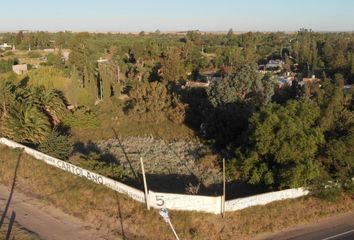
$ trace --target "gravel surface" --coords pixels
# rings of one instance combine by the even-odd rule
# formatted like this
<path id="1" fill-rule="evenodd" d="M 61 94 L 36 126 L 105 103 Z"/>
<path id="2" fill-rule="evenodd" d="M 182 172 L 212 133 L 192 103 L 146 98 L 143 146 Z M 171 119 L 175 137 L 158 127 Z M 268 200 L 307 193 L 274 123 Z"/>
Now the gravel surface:
<path id="1" fill-rule="evenodd" d="M 194 185 L 201 184 L 201 189 L 213 188 L 212 186 L 220 182 L 222 178 L 222 174 L 219 170 L 214 168 L 207 169 L 202 169 L 198 163 L 203 151 L 203 145 L 200 143 L 179 141 L 168 143 L 160 139 L 156 139 L 150 136 L 144 137 L 121 137 L 113 139 L 99 141 L 94 143 L 104 152 L 112 154 L 117 160 L 129 173 L 132 178 L 134 177 L 134 171 L 137 176 L 141 173 L 140 156 L 144 161 L 145 172 L 153 186 L 159 186 L 166 190 L 166 188 L 172 191 L 173 188 L 182 190 L 190 183 Z M 155 185 L 155 180 L 160 183 Z"/>

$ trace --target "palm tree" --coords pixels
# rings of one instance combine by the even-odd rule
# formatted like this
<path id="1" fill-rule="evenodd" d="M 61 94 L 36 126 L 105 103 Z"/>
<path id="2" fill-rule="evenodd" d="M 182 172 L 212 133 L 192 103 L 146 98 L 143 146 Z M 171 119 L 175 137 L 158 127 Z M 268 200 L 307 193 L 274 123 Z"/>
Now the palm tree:
<path id="1" fill-rule="evenodd" d="M 49 135 L 51 131 L 51 125 L 49 120 L 45 113 L 41 112 L 39 108 L 30 102 L 15 102 L 12 106 L 10 113 L 5 122 L 5 135 L 10 138 L 16 141 L 25 143 L 38 144 L 45 140 Z"/>
<path id="2" fill-rule="evenodd" d="M 63 115 L 66 109 L 66 106 L 62 97 L 56 90 L 46 90 L 43 86 L 41 87 L 36 87 L 34 90 L 33 96 L 35 104 L 44 112 L 50 117 L 51 121 L 54 126 L 58 125 L 60 123 L 60 119 Z"/>

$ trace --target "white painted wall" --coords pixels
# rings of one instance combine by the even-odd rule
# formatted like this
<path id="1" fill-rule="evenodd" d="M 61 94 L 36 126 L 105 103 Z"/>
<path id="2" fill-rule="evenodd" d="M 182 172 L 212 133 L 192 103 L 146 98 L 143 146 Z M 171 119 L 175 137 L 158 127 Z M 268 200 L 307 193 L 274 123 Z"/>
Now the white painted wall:
<path id="1" fill-rule="evenodd" d="M 83 177 L 98 184 L 104 185 L 116 191 L 127 195 L 139 202 L 145 203 L 145 196 L 144 192 L 119 182 L 92 172 L 74 165 L 47 155 L 5 138 L 0 138 L 0 144 L 2 144 L 12 148 L 21 148 L 28 154 L 48 164 L 73 174 L 80 177 Z M 166 208 L 175 210 L 196 211 L 200 211 L 218 214 L 222 213 L 222 196 L 212 197 L 214 196 L 205 196 L 181 194 L 161 193 L 149 191 L 148 197 L 149 205 L 154 208 Z M 225 206 L 225 211 L 235 211 L 258 205 L 264 205 L 271 202 L 276 201 L 301 197 L 309 194 L 309 191 L 303 188 L 298 188 L 268 193 L 226 201 Z"/>
<path id="2" fill-rule="evenodd" d="M 12 148 L 20 148 L 24 150 L 27 154 L 32 156 L 37 159 L 42 160 L 46 163 L 55 167 L 56 167 L 80 177 L 83 177 L 98 184 L 104 185 L 116 191 L 121 193 L 126 194 L 135 200 L 141 202 L 145 203 L 145 196 L 144 192 L 124 184 L 103 176 L 87 170 L 66 162 L 55 158 L 32 149 L 23 145 L 7 139 L 5 138 L 0 138 L 0 143 Z"/>
<path id="3" fill-rule="evenodd" d="M 176 210 L 197 211 L 209 212 L 212 213 L 217 214 L 221 213 L 221 202 L 222 196 L 215 197 L 211 196 L 207 196 L 191 195 L 181 194 L 161 193 L 157 192 L 149 191 L 149 205 L 154 208 L 164 208 Z"/>
<path id="4" fill-rule="evenodd" d="M 234 211 L 244 209 L 253 206 L 259 205 L 263 205 L 276 201 L 278 201 L 286 199 L 291 199 L 300 197 L 305 196 L 309 194 L 309 191 L 303 188 L 298 188 L 296 189 L 290 189 L 279 191 L 261 194 L 248 197 L 242 198 L 226 201 L 225 206 L 225 211 Z"/>

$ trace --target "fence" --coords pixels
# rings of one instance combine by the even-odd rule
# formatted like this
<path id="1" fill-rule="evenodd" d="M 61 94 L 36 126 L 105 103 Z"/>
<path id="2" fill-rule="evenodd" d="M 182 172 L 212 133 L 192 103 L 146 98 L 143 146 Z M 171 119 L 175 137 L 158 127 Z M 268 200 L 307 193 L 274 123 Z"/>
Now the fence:
<path id="1" fill-rule="evenodd" d="M 48 164 L 73 174 L 80 177 L 83 177 L 98 184 L 111 188 L 111 189 L 129 196 L 136 201 L 144 203 L 147 201 L 148 205 L 154 208 L 166 208 L 175 210 L 196 211 L 200 211 L 219 214 L 225 211 L 234 211 L 257 205 L 264 205 L 271 202 L 280 200 L 296 198 L 307 195 L 309 192 L 303 188 L 291 189 L 256 195 L 249 197 L 241 198 L 227 201 L 223 204 L 223 196 L 219 196 L 215 197 L 211 196 L 204 196 L 181 194 L 162 193 L 150 191 L 149 190 L 147 200 L 143 191 L 134 188 L 127 185 L 111 179 L 95 173 L 58 159 L 45 154 L 5 138 L 0 138 L 0 144 L 2 144 L 12 148 L 22 148 L 27 154 L 32 156 L 39 160 L 41 160 Z"/>

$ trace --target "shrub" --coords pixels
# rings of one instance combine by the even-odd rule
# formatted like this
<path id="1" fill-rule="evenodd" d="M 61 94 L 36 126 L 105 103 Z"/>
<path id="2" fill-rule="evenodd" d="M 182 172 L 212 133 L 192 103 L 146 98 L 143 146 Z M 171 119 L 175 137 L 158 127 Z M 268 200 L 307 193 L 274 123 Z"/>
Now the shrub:
<path id="1" fill-rule="evenodd" d="M 64 117 L 63 122 L 66 125 L 71 127 L 82 128 L 96 128 L 99 126 L 98 119 L 95 113 L 91 110 L 84 107 L 82 107 L 77 109 L 73 112 L 71 112 Z"/>
<path id="2" fill-rule="evenodd" d="M 154 122 L 158 123 L 164 120 L 168 119 L 176 123 L 183 123 L 185 116 L 185 105 L 180 102 L 177 96 L 169 91 L 167 85 L 157 82 L 150 83 L 143 83 L 139 85 L 133 90 L 129 94 L 131 100 L 127 103 L 126 108 L 127 112 L 132 116 L 137 116 L 140 120 L 150 122 Z"/>
<path id="3" fill-rule="evenodd" d="M 40 58 L 41 56 L 41 54 L 39 52 L 35 51 L 31 51 L 27 53 L 27 56 L 30 58 Z"/>
<path id="4" fill-rule="evenodd" d="M 9 59 L 7 60 L 0 60 L 0 73 L 4 73 L 12 71 L 12 66 L 19 63 L 18 59 Z"/>
<path id="5" fill-rule="evenodd" d="M 106 176 L 116 180 L 124 180 L 128 175 L 126 171 L 123 166 L 116 162 L 109 161 L 103 157 L 105 155 L 100 152 L 91 151 L 86 155 L 80 155 L 79 158 L 73 158 L 72 162 L 73 164 L 77 164 L 86 169 L 92 170 L 93 171 L 104 176 Z"/>
<path id="6" fill-rule="evenodd" d="M 314 183 L 310 190 L 314 196 L 320 199 L 331 202 L 336 202 L 341 196 L 342 190 L 338 183 L 334 183 L 331 181 L 327 181 L 323 179 L 317 179 Z"/>
<path id="7" fill-rule="evenodd" d="M 71 149 L 71 145 L 69 141 L 69 136 L 65 135 L 61 135 L 58 131 L 54 130 L 53 130 L 51 134 L 49 136 L 46 141 L 43 142 L 39 145 L 38 150 L 47 154 L 54 157 L 64 160 L 68 159 Z"/>

